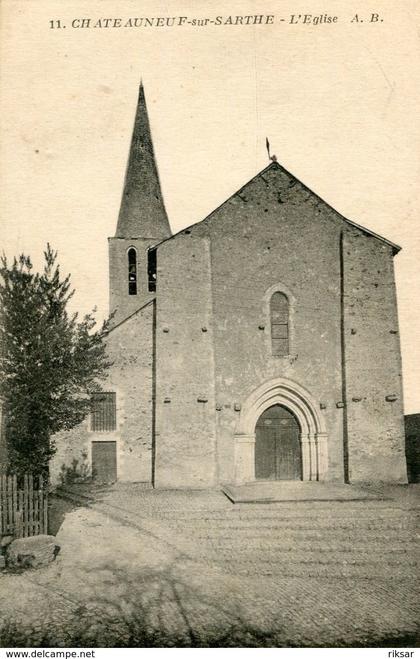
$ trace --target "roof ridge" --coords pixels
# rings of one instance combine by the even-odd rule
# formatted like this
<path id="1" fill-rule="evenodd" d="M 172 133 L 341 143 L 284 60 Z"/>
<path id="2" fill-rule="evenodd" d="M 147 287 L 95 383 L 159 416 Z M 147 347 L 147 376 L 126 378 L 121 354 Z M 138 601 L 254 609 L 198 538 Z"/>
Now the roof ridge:
<path id="1" fill-rule="evenodd" d="M 164 243 L 179 235 L 181 233 L 202 223 L 209 218 L 215 213 L 226 203 L 234 196 L 239 194 L 242 190 L 256 179 L 261 175 L 265 173 L 269 169 L 275 167 L 281 167 L 277 162 L 272 162 L 256 174 L 220 204 L 201 220 L 198 221 L 181 229 L 177 232 L 168 237 L 161 241 L 149 247 L 149 249 L 154 249 Z"/>
<path id="2" fill-rule="evenodd" d="M 282 170 L 287 174 L 292 177 L 309 192 L 314 195 L 318 199 L 332 210 L 341 218 L 346 222 L 368 234 L 390 245 L 398 252 L 402 249 L 400 246 L 381 235 L 347 218 L 338 211 L 328 202 L 315 192 L 288 170 L 284 166 L 277 163 Z"/>
<path id="3" fill-rule="evenodd" d="M 235 196 L 241 193 L 241 191 L 256 179 L 270 169 L 280 169 L 299 183 L 304 189 L 308 191 L 340 217 L 344 221 L 369 235 L 374 237 L 386 243 L 392 247 L 396 254 L 401 250 L 401 246 L 365 227 L 347 218 L 338 211 L 328 202 L 310 188 L 297 177 L 277 161 L 271 163 L 256 174 L 202 219 L 181 229 L 172 235 L 152 245 L 149 249 L 154 249 L 185 231 L 194 227 L 204 222 L 214 214 L 226 203 Z"/>

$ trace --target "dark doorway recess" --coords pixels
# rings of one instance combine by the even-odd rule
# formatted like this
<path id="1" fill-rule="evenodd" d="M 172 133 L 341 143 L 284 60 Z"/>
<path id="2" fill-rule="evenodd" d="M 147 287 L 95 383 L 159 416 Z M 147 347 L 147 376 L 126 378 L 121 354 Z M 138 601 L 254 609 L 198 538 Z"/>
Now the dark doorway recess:
<path id="1" fill-rule="evenodd" d="M 116 441 L 92 441 L 92 474 L 95 481 L 99 483 L 111 483 L 117 481 Z"/>
<path id="2" fill-rule="evenodd" d="M 255 477 L 259 480 L 302 480 L 302 461 L 300 435 L 300 428 L 297 420 L 293 413 L 281 405 L 274 405 L 264 411 L 257 421 L 256 428 L 255 459 Z"/>

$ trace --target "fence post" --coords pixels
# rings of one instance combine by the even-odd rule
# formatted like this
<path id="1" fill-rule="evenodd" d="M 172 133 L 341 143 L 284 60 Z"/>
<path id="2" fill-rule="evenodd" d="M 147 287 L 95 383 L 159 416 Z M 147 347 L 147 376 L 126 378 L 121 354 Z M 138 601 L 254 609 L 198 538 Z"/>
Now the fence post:
<path id="1" fill-rule="evenodd" d="M 15 537 L 19 538 L 23 537 L 23 528 L 22 509 L 18 509 L 16 513 L 15 522 Z M 19 497 L 19 501 L 20 503 L 22 498 L 23 499 L 22 495 L 22 491 L 18 492 Z"/>
<path id="2" fill-rule="evenodd" d="M 17 475 L 8 476 L 0 474 L 0 535 L 12 535 L 16 537 L 26 537 L 44 533 L 48 533 L 48 493 L 44 487 L 42 477 L 38 479 L 34 489 L 33 474 L 25 474 L 23 478 L 23 486 L 18 487 Z"/>
<path id="3" fill-rule="evenodd" d="M 1 524 L 2 534 L 7 534 L 7 493 L 6 486 L 7 488 L 6 475 L 2 475 L 0 481 L 1 488 L 0 495 L 0 510 Z"/>
<path id="4" fill-rule="evenodd" d="M 28 494 L 29 500 L 29 526 L 28 535 L 33 535 L 34 531 L 34 500 L 33 479 L 33 475 L 29 473 L 29 490 Z"/>
<path id="5" fill-rule="evenodd" d="M 43 497 L 42 495 L 43 505 L 43 521 L 44 533 L 48 535 L 48 493 L 47 491 L 43 492 Z"/>
<path id="6" fill-rule="evenodd" d="M 17 489 L 17 479 L 16 475 L 13 475 L 12 478 L 12 516 L 14 528 L 14 535 L 16 535 L 17 512 L 18 512 Z"/>
<path id="7" fill-rule="evenodd" d="M 7 495 L 8 499 L 7 503 L 8 511 L 8 529 L 10 534 L 13 534 L 14 530 L 13 507 L 13 480 L 11 476 L 7 476 L 7 491 L 8 489 Z"/>

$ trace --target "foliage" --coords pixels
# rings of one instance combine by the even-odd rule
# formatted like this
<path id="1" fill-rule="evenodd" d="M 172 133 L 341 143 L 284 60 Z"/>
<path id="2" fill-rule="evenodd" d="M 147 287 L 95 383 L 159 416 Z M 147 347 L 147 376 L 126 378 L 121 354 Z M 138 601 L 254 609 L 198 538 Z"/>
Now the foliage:
<path id="1" fill-rule="evenodd" d="M 71 465 L 62 464 L 59 478 L 62 485 L 77 483 L 80 483 L 84 481 L 88 481 L 92 477 L 90 466 L 87 459 L 88 455 L 86 451 L 83 451 L 81 455 L 81 459 L 73 458 Z"/>
<path id="2" fill-rule="evenodd" d="M 74 294 L 70 282 L 70 275 L 62 279 L 56 253 L 47 245 L 44 268 L 41 273 L 34 273 L 30 257 L 22 254 L 9 265 L 4 255 L 0 263 L 0 396 L 3 400 L 4 426 L 10 470 L 20 474 L 30 470 L 36 474 L 47 474 L 49 461 L 55 451 L 52 435 L 62 430 L 69 430 L 81 422 L 90 411 L 90 392 L 100 390 L 100 380 L 104 379 L 109 366 L 104 341 L 109 321 L 104 323 L 100 330 L 95 329 L 94 311 L 79 321 L 77 313 L 69 314 L 68 303 Z"/>

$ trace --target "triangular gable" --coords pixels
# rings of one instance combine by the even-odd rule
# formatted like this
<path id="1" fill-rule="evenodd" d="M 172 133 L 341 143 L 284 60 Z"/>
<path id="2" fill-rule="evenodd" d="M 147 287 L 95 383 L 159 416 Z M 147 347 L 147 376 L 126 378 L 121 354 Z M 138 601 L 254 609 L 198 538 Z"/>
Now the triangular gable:
<path id="1" fill-rule="evenodd" d="M 281 165 L 277 162 L 272 162 L 240 188 L 202 220 L 182 229 L 170 237 L 156 244 L 152 248 L 154 249 L 167 241 L 172 239 L 186 231 L 192 231 L 197 227 L 208 221 L 214 215 L 226 204 L 236 197 L 240 198 L 242 193 L 259 178 L 263 178 L 265 173 L 274 170 L 281 172 L 294 181 L 304 190 L 332 211 L 339 218 L 348 224 L 358 229 L 367 235 L 375 238 L 389 245 L 393 250 L 394 255 L 400 251 L 401 247 L 378 234 L 348 219 L 342 215 L 327 202 L 309 188 Z"/>

